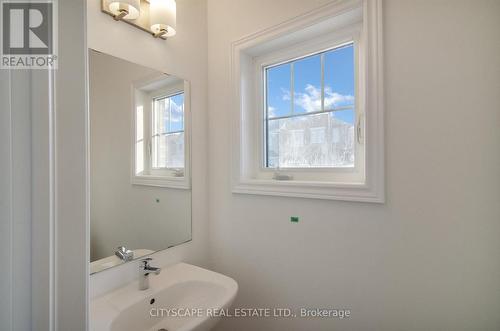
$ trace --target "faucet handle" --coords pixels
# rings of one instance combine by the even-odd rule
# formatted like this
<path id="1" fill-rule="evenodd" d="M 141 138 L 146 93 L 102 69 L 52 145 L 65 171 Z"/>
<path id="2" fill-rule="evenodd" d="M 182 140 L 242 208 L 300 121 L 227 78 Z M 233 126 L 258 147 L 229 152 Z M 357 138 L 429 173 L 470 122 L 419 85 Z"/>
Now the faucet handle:
<path id="1" fill-rule="evenodd" d="M 148 266 L 150 261 L 154 260 L 153 259 L 149 257 L 147 258 L 142 259 L 141 258 L 140 263 L 143 263 L 143 265 L 139 266 L 143 268 Z"/>

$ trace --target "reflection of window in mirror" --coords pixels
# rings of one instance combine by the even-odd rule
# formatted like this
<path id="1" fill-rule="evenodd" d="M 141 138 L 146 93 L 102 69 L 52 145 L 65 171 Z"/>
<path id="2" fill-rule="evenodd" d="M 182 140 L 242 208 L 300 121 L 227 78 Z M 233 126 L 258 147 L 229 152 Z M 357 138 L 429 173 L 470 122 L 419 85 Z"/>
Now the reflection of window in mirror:
<path id="1" fill-rule="evenodd" d="M 152 167 L 152 171 L 171 170 L 176 170 L 178 173 L 184 169 L 184 93 L 178 93 L 178 94 L 160 97 L 153 100 L 152 133 L 152 146 L 151 151 Z"/>
<path id="2" fill-rule="evenodd" d="M 135 107 L 134 158 L 133 174 L 132 183 L 137 184 L 182 188 L 189 188 L 187 163 L 189 157 L 188 124 L 188 88 L 184 81 L 171 76 L 167 76 L 144 82 L 137 82 L 134 86 Z"/>

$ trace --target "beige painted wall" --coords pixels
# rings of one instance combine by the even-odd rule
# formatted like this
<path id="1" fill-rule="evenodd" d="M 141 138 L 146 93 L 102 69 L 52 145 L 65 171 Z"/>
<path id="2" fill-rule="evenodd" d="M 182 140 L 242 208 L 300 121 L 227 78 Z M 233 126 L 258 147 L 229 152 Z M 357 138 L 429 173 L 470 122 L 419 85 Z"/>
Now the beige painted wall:
<path id="1" fill-rule="evenodd" d="M 241 287 L 235 305 L 246 307 L 334 307 L 352 309 L 352 318 L 345 320 L 315 319 L 231 319 L 223 322 L 218 329 L 232 331 L 281 330 L 500 330 L 500 241 L 498 237 L 500 233 L 500 76 L 500 1 L 430 1 L 384 0 L 384 29 L 386 108 L 386 166 L 387 202 L 383 204 L 356 203 L 230 194 L 230 161 L 230 103 L 230 43 L 246 35 L 276 24 L 328 2 L 324 0 L 208 0 L 209 151 L 210 248 L 215 269 L 236 279 Z M 293 224 L 288 220 L 293 214 L 301 217 L 300 224 Z"/>

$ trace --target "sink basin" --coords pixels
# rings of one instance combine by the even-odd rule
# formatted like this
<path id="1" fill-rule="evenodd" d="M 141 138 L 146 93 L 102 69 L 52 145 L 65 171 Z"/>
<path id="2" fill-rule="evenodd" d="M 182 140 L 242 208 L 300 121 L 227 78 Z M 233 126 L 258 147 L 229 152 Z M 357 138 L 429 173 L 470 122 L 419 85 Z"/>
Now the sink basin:
<path id="1" fill-rule="evenodd" d="M 184 263 L 180 263 L 163 269 L 159 275 L 150 275 L 150 289 L 143 291 L 138 290 L 138 282 L 136 281 L 114 291 L 92 300 L 90 304 L 90 331 L 203 331 L 212 329 L 217 323 L 224 310 L 229 308 L 235 298 L 238 288 L 237 283 L 231 278 L 208 270 Z"/>

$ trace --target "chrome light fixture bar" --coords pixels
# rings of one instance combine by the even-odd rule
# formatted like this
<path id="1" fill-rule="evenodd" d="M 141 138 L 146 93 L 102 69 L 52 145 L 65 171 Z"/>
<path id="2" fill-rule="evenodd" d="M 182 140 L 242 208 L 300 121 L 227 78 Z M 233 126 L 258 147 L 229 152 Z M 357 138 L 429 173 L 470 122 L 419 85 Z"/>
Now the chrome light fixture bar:
<path id="1" fill-rule="evenodd" d="M 122 21 L 146 32 L 154 37 L 165 40 L 169 37 L 173 37 L 176 33 L 176 0 L 101 0 L 101 11 L 111 16 L 117 21 Z"/>

